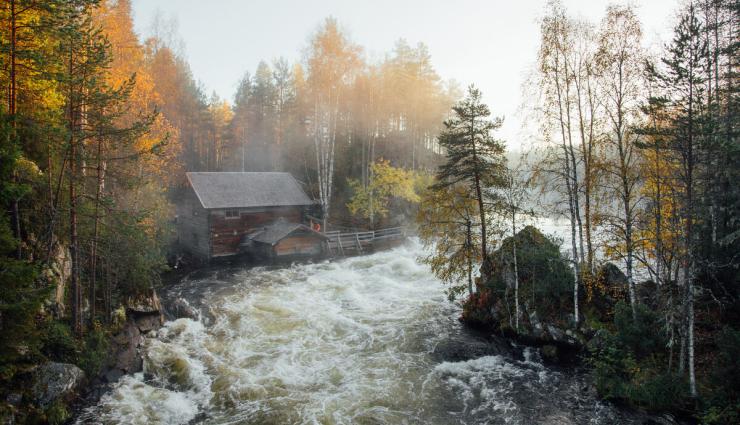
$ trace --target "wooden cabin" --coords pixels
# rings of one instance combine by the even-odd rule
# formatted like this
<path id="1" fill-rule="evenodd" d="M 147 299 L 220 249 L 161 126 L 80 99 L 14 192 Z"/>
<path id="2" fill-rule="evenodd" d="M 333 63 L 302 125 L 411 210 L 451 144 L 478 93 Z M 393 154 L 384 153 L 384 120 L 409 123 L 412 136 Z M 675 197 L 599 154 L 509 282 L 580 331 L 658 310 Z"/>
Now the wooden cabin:
<path id="1" fill-rule="evenodd" d="M 324 252 L 325 237 L 314 229 L 316 217 L 321 215 L 319 207 L 304 191 L 291 174 L 279 172 L 187 172 L 188 187 L 177 206 L 177 231 L 179 244 L 186 251 L 205 259 L 243 254 L 257 254 L 261 256 L 278 257 L 294 254 L 298 256 L 315 256 Z"/>

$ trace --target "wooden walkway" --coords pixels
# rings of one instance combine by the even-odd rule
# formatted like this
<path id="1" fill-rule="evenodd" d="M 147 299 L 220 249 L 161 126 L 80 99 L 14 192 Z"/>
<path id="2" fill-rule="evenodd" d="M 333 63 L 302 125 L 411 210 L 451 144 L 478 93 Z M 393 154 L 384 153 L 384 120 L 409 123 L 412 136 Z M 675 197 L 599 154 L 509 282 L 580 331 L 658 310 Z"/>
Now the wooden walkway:
<path id="1" fill-rule="evenodd" d="M 378 245 L 390 243 L 394 241 L 399 241 L 405 238 L 405 233 L 402 227 L 394 227 L 374 231 L 354 232 L 350 232 L 332 231 L 323 233 L 329 238 L 328 241 L 329 255 L 334 256 L 359 255 L 368 252 L 372 252 Z"/>

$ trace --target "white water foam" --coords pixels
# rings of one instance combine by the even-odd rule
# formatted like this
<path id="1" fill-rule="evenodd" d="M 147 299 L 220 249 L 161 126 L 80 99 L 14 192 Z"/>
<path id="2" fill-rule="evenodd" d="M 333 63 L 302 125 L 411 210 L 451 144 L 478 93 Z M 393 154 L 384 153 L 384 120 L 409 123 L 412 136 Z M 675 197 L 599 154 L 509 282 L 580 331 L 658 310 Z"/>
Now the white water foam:
<path id="1" fill-rule="evenodd" d="M 159 339 L 148 339 L 144 345 L 144 373 L 123 378 L 99 402 L 79 416 L 77 423 L 130 424 L 179 424 L 196 423 L 219 424 L 255 423 L 278 424 L 362 424 L 533 423 L 527 419 L 534 417 L 528 399 L 545 400 L 551 385 L 557 384 L 557 374 L 547 372 L 534 352 L 525 350 L 525 360 L 517 361 L 498 356 L 486 356 L 462 362 L 442 362 L 434 356 L 435 347 L 461 331 L 456 319 L 461 310 L 447 301 L 443 287 L 416 258 L 423 253 L 418 243 L 412 242 L 405 246 L 366 256 L 272 270 L 261 268 L 233 272 L 216 286 L 209 280 L 190 282 L 207 294 L 203 304 L 210 307 L 210 325 L 184 318 L 169 323 L 159 332 Z M 222 288 L 209 293 L 208 287 Z"/>

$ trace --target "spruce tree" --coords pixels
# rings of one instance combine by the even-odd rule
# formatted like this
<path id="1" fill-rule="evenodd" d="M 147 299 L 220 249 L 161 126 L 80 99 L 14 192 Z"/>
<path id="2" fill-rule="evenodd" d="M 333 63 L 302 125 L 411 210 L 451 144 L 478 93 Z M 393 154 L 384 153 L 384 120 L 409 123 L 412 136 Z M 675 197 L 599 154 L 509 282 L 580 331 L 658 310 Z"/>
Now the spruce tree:
<path id="1" fill-rule="evenodd" d="M 655 101 L 665 103 L 671 112 L 669 126 L 667 147 L 680 171 L 677 180 L 681 204 L 680 219 L 683 224 L 683 244 L 681 264 L 684 296 L 683 305 L 684 318 L 679 368 L 682 372 L 684 364 L 688 365 L 690 391 L 693 396 L 697 395 L 694 361 L 695 356 L 694 315 L 696 268 L 696 241 L 697 205 L 700 201 L 696 196 L 702 153 L 706 139 L 706 125 L 704 104 L 705 96 L 706 43 L 702 37 L 703 29 L 696 15 L 695 8 L 691 4 L 675 28 L 675 35 L 671 44 L 667 46 L 668 56 L 662 59 L 663 69 L 652 67 L 648 70 L 650 75 L 664 91 L 664 97 Z"/>

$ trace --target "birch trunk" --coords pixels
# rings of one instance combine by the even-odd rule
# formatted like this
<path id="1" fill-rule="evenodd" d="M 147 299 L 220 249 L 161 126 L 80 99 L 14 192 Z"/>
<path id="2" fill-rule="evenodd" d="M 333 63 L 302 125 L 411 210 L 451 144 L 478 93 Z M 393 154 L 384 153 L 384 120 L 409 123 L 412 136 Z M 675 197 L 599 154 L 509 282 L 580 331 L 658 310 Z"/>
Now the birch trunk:
<path id="1" fill-rule="evenodd" d="M 512 208 L 512 234 L 513 256 L 514 277 L 515 281 L 515 327 L 518 333 L 519 329 L 520 308 L 519 303 L 519 285 L 518 266 L 517 257 L 516 230 L 516 213 L 514 208 Z"/>

